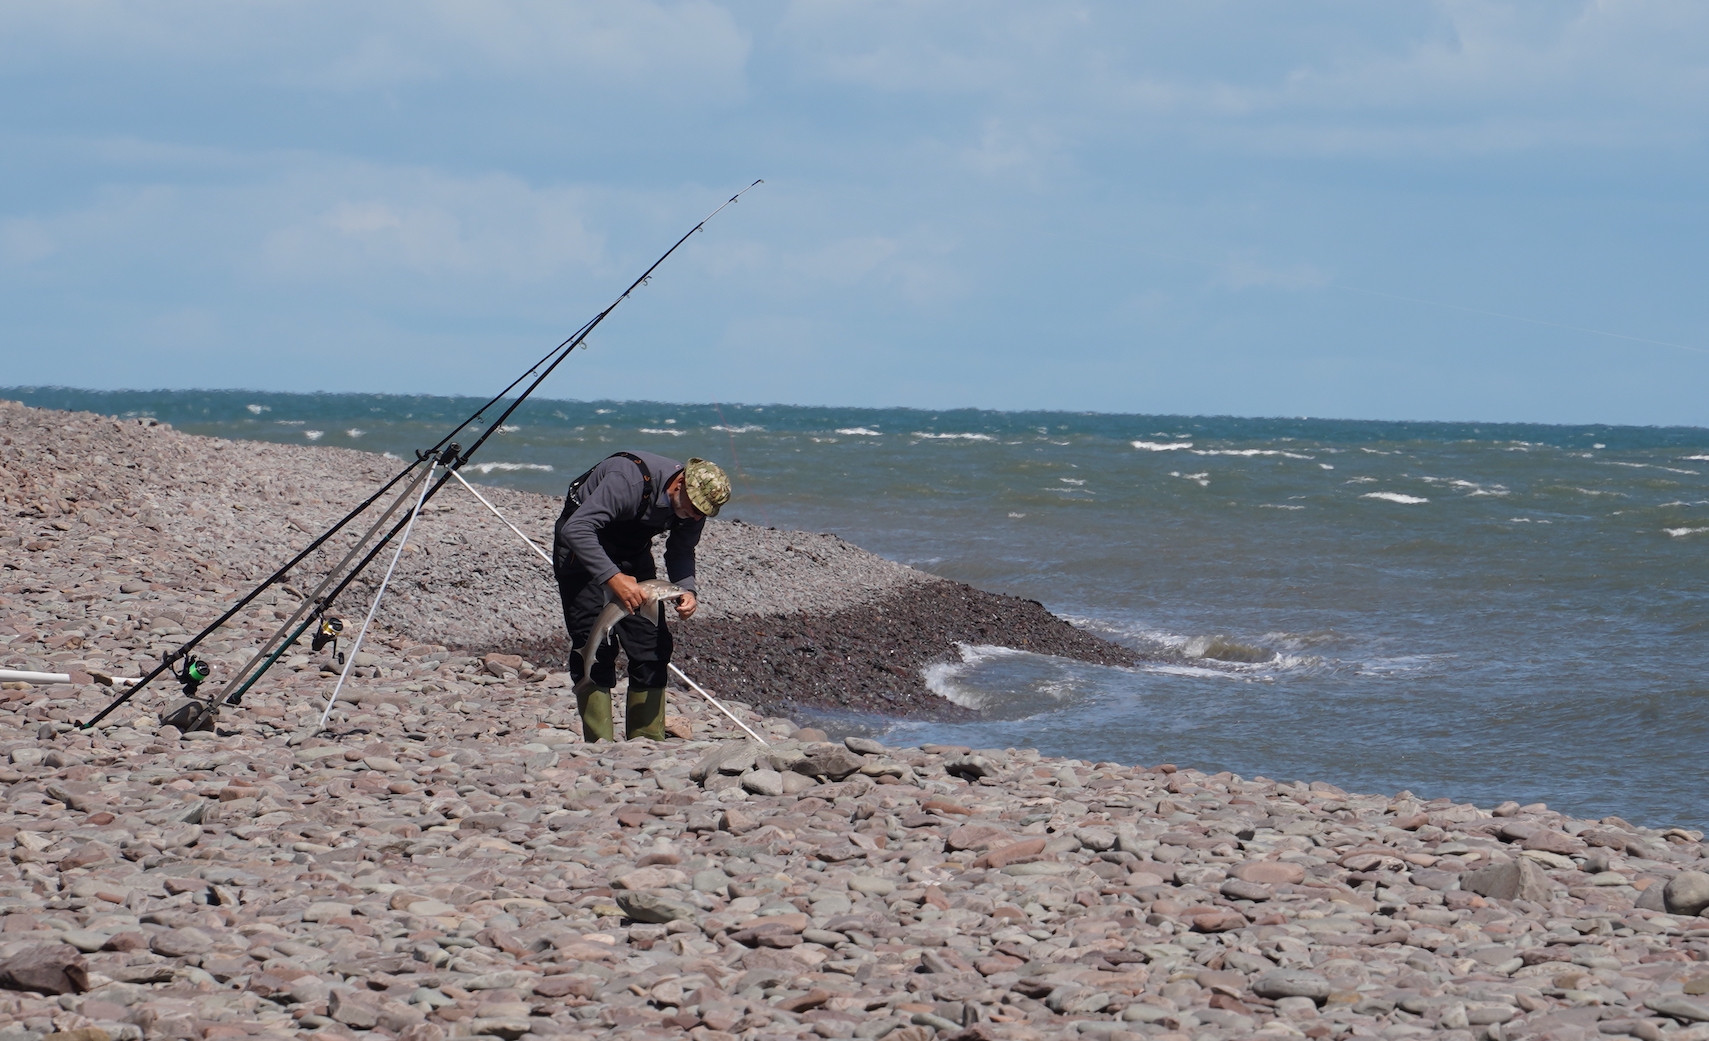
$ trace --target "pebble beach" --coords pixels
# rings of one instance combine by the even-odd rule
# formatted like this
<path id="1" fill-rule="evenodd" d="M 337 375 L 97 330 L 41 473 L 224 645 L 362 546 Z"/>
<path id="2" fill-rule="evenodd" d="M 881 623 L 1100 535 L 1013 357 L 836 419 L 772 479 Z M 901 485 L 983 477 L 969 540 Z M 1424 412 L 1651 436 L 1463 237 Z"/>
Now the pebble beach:
<path id="1" fill-rule="evenodd" d="M 159 680 L 92 730 L 78 728 L 115 696 L 98 678 L 142 674 L 398 469 L 397 461 L 351 451 L 192 437 L 155 423 L 0 405 L 0 668 L 70 674 L 73 683 L 0 688 L 0 1039 L 597 1037 L 985 1039 L 1104 1038 L 1709 1038 L 1709 874 L 1700 833 L 1643 821 L 1572 819 L 1538 804 L 1477 805 L 1147 764 L 1048 758 L 1026 749 L 900 748 L 857 737 L 834 743 L 789 718 L 799 705 L 912 717 L 966 712 L 925 691 L 919 669 L 964 642 L 997 643 L 1119 666 L 1133 654 L 1075 629 L 1033 603 L 934 578 L 825 535 L 713 522 L 701 549 L 702 615 L 678 629 L 679 665 L 719 696 L 757 740 L 692 692 L 672 690 L 669 741 L 583 744 L 563 667 L 557 598 L 538 558 L 463 489 L 451 485 L 428 505 L 326 729 L 317 725 L 338 668 L 328 653 L 296 648 L 210 730 L 181 734 L 158 718 L 179 694 Z M 290 615 L 342 546 L 335 540 L 200 645 L 219 682 Z M 543 539 L 560 504 L 543 495 L 481 489 L 521 530 Z M 340 603 L 355 633 L 383 565 Z"/>

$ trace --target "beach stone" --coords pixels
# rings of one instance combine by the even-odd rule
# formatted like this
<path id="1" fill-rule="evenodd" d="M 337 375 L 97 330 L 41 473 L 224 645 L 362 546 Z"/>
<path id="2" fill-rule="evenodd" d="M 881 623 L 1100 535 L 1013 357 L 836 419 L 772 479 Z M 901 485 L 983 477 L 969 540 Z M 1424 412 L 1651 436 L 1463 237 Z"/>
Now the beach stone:
<path id="1" fill-rule="evenodd" d="M 1665 909 L 1671 914 L 1700 915 L 1709 905 L 1709 873 L 1697 871 L 1682 871 L 1667 883 L 1663 892 Z"/>
<path id="2" fill-rule="evenodd" d="M 1306 877 L 1306 869 L 1301 865 L 1288 861 L 1245 861 L 1228 870 L 1231 876 L 1242 881 L 1263 885 L 1296 884 L 1303 882 Z"/>
<path id="3" fill-rule="evenodd" d="M 973 781 L 989 776 L 994 776 L 1000 768 L 988 758 L 978 755 L 962 755 L 944 762 L 944 770 L 951 775 Z"/>
<path id="4" fill-rule="evenodd" d="M 1092 827 L 1090 828 L 1079 828 L 1074 831 L 1074 836 L 1083 848 L 1099 852 L 1109 851 L 1115 848 L 1117 839 L 1116 834 L 1112 829 Z"/>
<path id="5" fill-rule="evenodd" d="M 354 913 L 354 909 L 351 904 L 334 901 L 318 901 L 308 905 L 303 911 L 301 915 L 303 921 L 311 923 L 321 923 L 337 918 L 344 918 L 351 917 Z"/>
<path id="6" fill-rule="evenodd" d="M 953 828 L 945 838 L 945 846 L 948 851 L 987 850 L 998 844 L 1006 844 L 1014 837 L 1005 829 L 994 825 L 978 823 L 969 823 Z"/>
<path id="7" fill-rule="evenodd" d="M 869 738 L 857 736 L 849 736 L 844 739 L 844 745 L 851 751 L 862 755 L 873 756 L 886 754 L 889 750 L 882 742 Z"/>
<path id="8" fill-rule="evenodd" d="M 150 949 L 165 957 L 179 958 L 208 953 L 214 946 L 214 941 L 207 933 L 195 928 L 186 927 L 166 930 L 152 936 L 149 943 Z"/>
<path id="9" fill-rule="evenodd" d="M 847 749 L 833 746 L 814 751 L 792 765 L 790 770 L 809 777 L 824 778 L 830 781 L 840 781 L 860 771 L 865 764 L 864 757 Z"/>
<path id="10" fill-rule="evenodd" d="M 1328 979 L 1314 972 L 1288 969 L 1276 969 L 1264 973 L 1252 979 L 1250 985 L 1252 992 L 1260 997 L 1271 999 L 1296 998 L 1308 998 L 1320 1005 L 1329 997 L 1333 989 Z"/>
<path id="11" fill-rule="evenodd" d="M 1521 845 L 1523 849 L 1550 853 L 1562 856 L 1567 856 L 1584 852 L 1584 844 L 1558 831 L 1540 828 L 1522 840 Z"/>
<path id="12" fill-rule="evenodd" d="M 1652 995 L 1644 999 L 1645 1006 L 1659 1014 L 1685 1022 L 1709 1022 L 1709 1001 L 1691 998 L 1681 994 L 1664 994 Z"/>
<path id="13" fill-rule="evenodd" d="M 640 891 L 625 891 L 614 894 L 614 899 L 625 915 L 637 921 L 658 924 L 663 924 L 678 920 L 693 921 L 698 915 L 696 908 L 665 893 L 644 890 Z"/>
<path id="14" fill-rule="evenodd" d="M 1043 837 L 1035 837 L 993 848 L 988 851 L 982 860 L 992 869 L 999 869 L 1028 857 L 1036 856 L 1044 852 L 1047 844 Z"/>
<path id="15" fill-rule="evenodd" d="M 755 795 L 770 796 L 778 796 L 784 794 L 783 777 L 778 771 L 770 769 L 755 769 L 741 775 L 741 785 L 743 789 Z"/>
<path id="16" fill-rule="evenodd" d="M 27 948 L 0 961 L 0 988 L 51 995 L 82 993 L 88 989 L 89 979 L 87 962 L 76 948 L 66 944 L 53 944 Z"/>
<path id="17" fill-rule="evenodd" d="M 640 891 L 668 888 L 688 881 L 687 874 L 677 869 L 655 865 L 637 869 L 612 878 L 611 885 L 614 889 L 620 889 Z"/>
<path id="18" fill-rule="evenodd" d="M 1530 860 L 1520 858 L 1486 866 L 1463 874 L 1460 878 L 1461 889 L 1494 899 L 1507 900 L 1523 899 L 1535 902 L 1547 902 L 1553 886 L 1546 874 Z"/>
<path id="19" fill-rule="evenodd" d="M 1238 878 L 1229 878 L 1219 888 L 1219 893 L 1230 900 L 1262 901 L 1271 899 L 1275 892 L 1268 886 Z"/>
<path id="20" fill-rule="evenodd" d="M 897 884 L 892 880 L 883 876 L 861 875 L 854 875 L 847 879 L 847 886 L 851 891 L 884 897 L 893 894 L 897 888 Z"/>

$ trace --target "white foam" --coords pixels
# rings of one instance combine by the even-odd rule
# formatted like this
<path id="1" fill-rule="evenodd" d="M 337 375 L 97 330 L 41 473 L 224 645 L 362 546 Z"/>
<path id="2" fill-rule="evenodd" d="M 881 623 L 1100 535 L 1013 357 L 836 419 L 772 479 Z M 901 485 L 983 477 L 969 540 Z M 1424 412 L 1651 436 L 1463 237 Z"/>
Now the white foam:
<path id="1" fill-rule="evenodd" d="M 497 471 L 502 472 L 525 471 L 552 472 L 555 468 L 549 464 L 516 463 L 508 462 L 483 462 L 469 467 L 485 475 Z"/>
<path id="2" fill-rule="evenodd" d="M 882 436 L 880 431 L 864 427 L 852 427 L 848 428 L 840 428 L 835 431 L 838 434 L 850 436 Z"/>
<path id="3" fill-rule="evenodd" d="M 766 429 L 760 425 L 748 424 L 729 426 L 719 424 L 709 428 L 714 431 L 726 432 L 731 434 L 740 433 L 762 432 Z"/>
<path id="4" fill-rule="evenodd" d="M 324 435 L 324 431 L 316 430 L 304 430 L 303 433 L 306 438 L 311 441 L 317 441 Z"/>
<path id="5" fill-rule="evenodd" d="M 245 406 L 248 411 L 256 416 L 272 410 L 269 406 L 254 403 L 250 403 Z"/>
<path id="6" fill-rule="evenodd" d="M 1709 532 L 1709 527 L 1684 527 L 1680 528 L 1666 528 L 1662 530 L 1670 536 L 1677 538 L 1705 532 Z"/>
<path id="7" fill-rule="evenodd" d="M 1193 441 L 1173 442 L 1158 442 L 1137 440 L 1130 443 L 1134 449 L 1159 452 L 1187 449 L 1193 448 Z"/>
<path id="8" fill-rule="evenodd" d="M 1327 470 L 1333 470 L 1334 466 L 1332 464 L 1324 463 L 1319 462 L 1320 469 Z"/>
<path id="9" fill-rule="evenodd" d="M 639 432 L 643 434 L 681 436 L 687 431 L 661 428 L 639 428 Z"/>
<path id="10" fill-rule="evenodd" d="M 1010 512 L 1006 515 L 1012 519 L 1021 519 L 1027 515 L 1023 512 Z"/>
<path id="11" fill-rule="evenodd" d="M 511 424 L 505 424 L 500 426 L 499 425 L 497 432 L 502 434 L 516 431 L 521 428 L 519 425 Z"/>
<path id="12" fill-rule="evenodd" d="M 1087 482 L 1083 479 L 1062 477 L 1057 479 L 1063 483 L 1075 486 L 1082 486 Z"/>
<path id="13" fill-rule="evenodd" d="M 1205 472 L 1190 474 L 1184 474 L 1178 471 L 1171 471 L 1170 476 L 1192 481 L 1203 487 L 1208 487 L 1209 481 L 1209 472 Z"/>
<path id="14" fill-rule="evenodd" d="M 366 432 L 357 428 L 350 428 L 345 431 L 346 435 L 353 439 L 362 437 Z"/>
<path id="15" fill-rule="evenodd" d="M 1700 471 L 1664 466 L 1657 464 L 1617 461 L 1608 461 L 1604 464 L 1632 468 L 1655 469 L 1683 475 L 1700 475 Z"/>
<path id="16" fill-rule="evenodd" d="M 997 658 L 1018 656 L 1027 652 L 996 645 L 972 645 L 957 643 L 957 650 L 961 658 L 960 662 L 930 664 L 922 670 L 927 688 L 935 694 L 963 707 L 977 710 L 983 707 L 987 698 L 981 693 L 967 689 L 956 682 L 961 675 L 985 661 Z"/>
<path id="17" fill-rule="evenodd" d="M 1259 508 L 1277 509 L 1294 511 L 1303 510 L 1307 507 L 1295 504 L 1260 504 Z"/>
<path id="18" fill-rule="evenodd" d="M 1224 456 L 1247 457 L 1274 456 L 1302 460 L 1313 460 L 1312 456 L 1281 450 L 1267 449 L 1193 449 L 1193 454 L 1207 456 Z"/>
<path id="19" fill-rule="evenodd" d="M 913 432 L 912 436 L 923 439 L 947 440 L 996 441 L 995 437 L 986 434 L 966 432 L 956 433 L 945 433 Z"/>
<path id="20" fill-rule="evenodd" d="M 1363 494 L 1360 498 L 1388 501 L 1403 504 L 1421 504 L 1429 502 L 1429 498 L 1408 495 L 1392 492 L 1372 492 Z"/>

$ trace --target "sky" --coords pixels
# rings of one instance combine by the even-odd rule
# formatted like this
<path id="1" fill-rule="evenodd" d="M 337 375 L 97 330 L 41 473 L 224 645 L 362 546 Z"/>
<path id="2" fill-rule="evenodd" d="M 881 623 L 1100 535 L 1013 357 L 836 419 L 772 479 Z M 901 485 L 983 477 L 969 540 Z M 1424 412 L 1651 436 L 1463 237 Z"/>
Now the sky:
<path id="1" fill-rule="evenodd" d="M 609 303 L 661 252 L 738 189 L 765 180 L 681 248 L 540 391 L 556 398 L 1709 426 L 1709 150 L 1709 6 L 1697 0 L 1194 0 L 1036 3 L 998 0 L 757 0 L 750 2 L 343 0 L 0 0 L 0 384 L 492 394 Z"/>

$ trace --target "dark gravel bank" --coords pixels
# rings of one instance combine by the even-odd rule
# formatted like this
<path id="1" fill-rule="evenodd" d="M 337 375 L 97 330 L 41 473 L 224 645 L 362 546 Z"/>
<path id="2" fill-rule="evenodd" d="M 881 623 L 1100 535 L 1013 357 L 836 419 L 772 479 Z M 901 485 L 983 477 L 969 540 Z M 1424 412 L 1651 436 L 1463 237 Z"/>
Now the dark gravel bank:
<path id="1" fill-rule="evenodd" d="M 959 719 L 978 715 L 928 691 L 921 671 L 929 664 L 959 660 L 956 644 L 992 644 L 1108 665 L 1134 665 L 1137 654 L 1077 629 L 1044 609 L 1038 602 L 982 591 L 962 583 L 927 578 L 889 590 L 881 599 L 830 613 L 806 611 L 784 615 L 716 617 L 676 626 L 677 661 L 686 672 L 721 695 L 741 701 L 766 714 L 789 715 L 798 708 L 841 710 L 897 717 Z M 563 637 L 556 636 L 514 649 L 533 661 L 561 660 L 567 651 Z"/>

